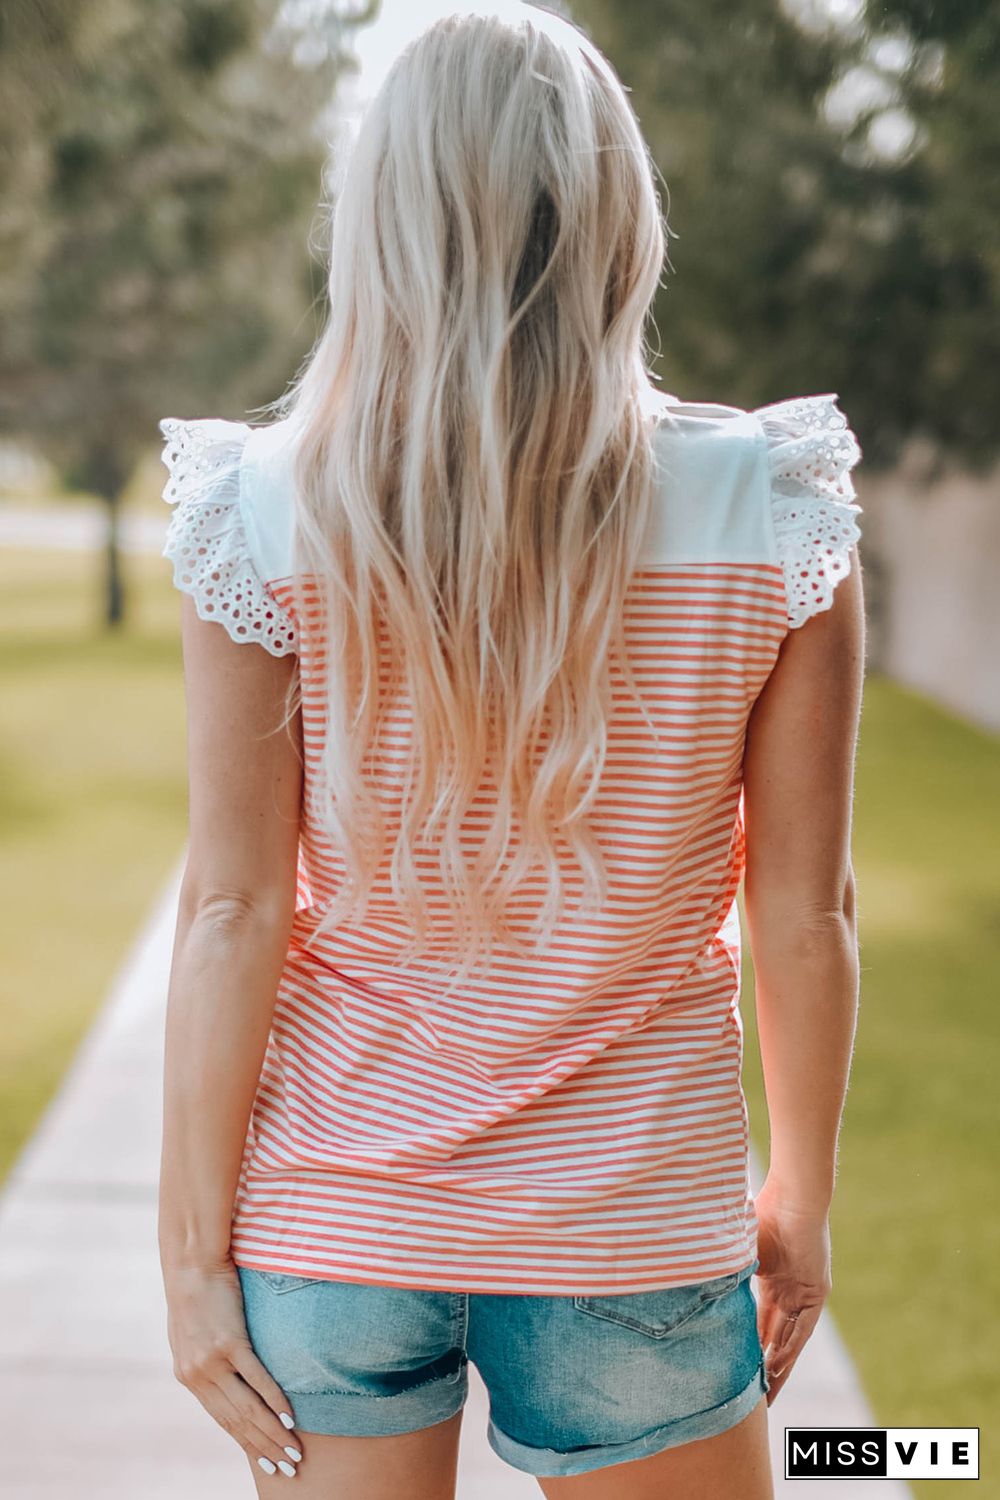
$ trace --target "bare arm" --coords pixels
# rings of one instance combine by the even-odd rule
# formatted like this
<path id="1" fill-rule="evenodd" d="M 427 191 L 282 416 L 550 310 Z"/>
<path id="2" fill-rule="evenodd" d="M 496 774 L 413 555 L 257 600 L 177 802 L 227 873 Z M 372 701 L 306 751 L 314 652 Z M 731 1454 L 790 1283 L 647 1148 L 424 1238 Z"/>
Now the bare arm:
<path id="1" fill-rule="evenodd" d="M 275 658 L 255 644 L 234 643 L 217 623 L 198 620 L 191 599 L 183 597 L 182 611 L 188 730 L 190 846 L 181 892 L 168 999 L 160 1216 L 160 1253 L 168 1260 L 217 1262 L 228 1254 L 230 1222 L 244 1141 L 294 914 L 301 783 L 299 726 L 275 734 L 294 657 Z"/>
<path id="2" fill-rule="evenodd" d="M 290 1433 L 278 1418 L 290 1405 L 249 1344 L 237 1271 L 230 1258 L 230 1226 L 245 1139 L 294 913 L 301 788 L 301 726 L 299 717 L 282 730 L 284 695 L 296 659 L 273 657 L 257 643 L 233 642 L 218 623 L 201 621 L 186 594 L 181 603 L 188 718 L 190 845 L 181 894 L 168 996 L 159 1217 L 159 1240 L 175 1374 L 254 1460 L 288 1464 Z"/>
<path id="3" fill-rule="evenodd" d="M 772 1237 L 788 1232 L 767 1218 L 777 1204 L 786 1226 L 789 1217 L 825 1225 L 835 1187 L 837 1148 L 857 1024 L 859 972 L 851 840 L 854 770 L 864 672 L 865 627 L 860 563 L 856 547 L 851 553 L 851 572 L 837 583 L 832 605 L 787 634 L 776 664 L 751 714 L 743 759 L 747 851 L 745 905 L 755 975 L 758 1028 L 770 1126 L 770 1166 L 766 1188 L 757 1199 L 761 1227 L 761 1276 L 767 1272 Z M 787 1312 L 798 1312 L 800 1303 L 821 1302 L 829 1290 L 829 1273 L 784 1265 L 777 1290 Z"/>

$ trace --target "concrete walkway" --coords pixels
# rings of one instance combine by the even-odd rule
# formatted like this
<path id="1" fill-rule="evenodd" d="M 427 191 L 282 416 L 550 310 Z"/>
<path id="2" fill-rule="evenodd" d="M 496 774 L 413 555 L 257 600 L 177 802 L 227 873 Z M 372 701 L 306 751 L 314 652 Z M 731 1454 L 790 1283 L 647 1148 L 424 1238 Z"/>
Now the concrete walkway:
<path id="1" fill-rule="evenodd" d="M 107 544 L 107 510 L 100 502 L 77 500 L 57 504 L 29 504 L 6 501 L 0 502 L 0 547 L 97 552 Z M 159 553 L 164 543 L 169 516 L 168 508 L 164 501 L 161 514 L 124 507 L 120 524 L 120 547 L 126 553 L 154 555 Z"/>
<path id="2" fill-rule="evenodd" d="M 40 1127 L 16 1165 L 0 1204 L 0 1446 L 5 1492 L 22 1500 L 177 1500 L 248 1500 L 255 1492 L 245 1456 L 172 1375 L 156 1240 L 156 1185 L 159 1156 L 163 1016 L 180 868 L 176 869 Z M 784 1425 L 875 1425 L 847 1354 L 826 1313 L 770 1414 L 776 1494 L 855 1500 L 864 1481 L 784 1484 L 782 1451 Z M 473 1368 L 461 1443 L 460 1500 L 512 1500 L 541 1494 L 533 1479 L 506 1466 L 485 1443 L 487 1395 Z M 879 1500 L 909 1500 L 907 1487 L 886 1481 L 877 1482 Z"/>

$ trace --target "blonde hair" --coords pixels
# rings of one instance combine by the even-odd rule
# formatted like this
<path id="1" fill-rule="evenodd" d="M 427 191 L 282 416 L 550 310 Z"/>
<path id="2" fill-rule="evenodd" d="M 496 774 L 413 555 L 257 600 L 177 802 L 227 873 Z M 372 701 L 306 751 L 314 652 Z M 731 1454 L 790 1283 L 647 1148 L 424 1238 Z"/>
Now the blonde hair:
<path id="1" fill-rule="evenodd" d="M 274 405 L 289 420 L 294 448 L 296 551 L 294 587 L 304 651 L 325 652 L 325 738 L 309 811 L 342 856 L 348 874 L 318 931 L 363 919 L 376 874 L 389 855 L 393 896 L 415 935 L 404 961 L 414 963 L 432 930 L 417 861 L 437 860 L 451 912 L 445 939 L 458 981 L 500 940 L 527 951 L 510 919 L 509 901 L 536 867 L 546 879 L 530 934 L 546 944 L 566 907 L 560 840 L 575 858 L 595 908 L 607 897 L 601 846 L 587 822 L 605 762 L 613 655 L 635 691 L 623 640 L 623 600 L 646 534 L 654 464 L 644 326 L 662 271 L 667 235 L 650 156 L 623 88 L 608 61 L 575 25 L 533 5 L 474 6 L 436 20 L 400 52 L 362 120 L 333 213 L 326 326 L 289 393 Z M 365 770 L 378 746 L 386 656 L 397 664 L 412 719 L 412 751 L 401 805 L 388 811 Z"/>

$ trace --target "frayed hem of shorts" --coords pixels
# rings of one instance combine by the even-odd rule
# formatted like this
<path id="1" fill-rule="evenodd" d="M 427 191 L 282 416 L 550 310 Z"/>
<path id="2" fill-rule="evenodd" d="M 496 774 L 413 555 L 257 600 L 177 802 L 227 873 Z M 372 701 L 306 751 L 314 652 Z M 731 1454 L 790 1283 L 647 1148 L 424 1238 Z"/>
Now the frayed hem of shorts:
<path id="1" fill-rule="evenodd" d="M 735 1396 L 716 1406 L 674 1421 L 629 1442 L 560 1452 L 521 1444 L 501 1431 L 490 1420 L 487 1440 L 494 1452 L 512 1467 L 537 1477 L 572 1476 L 654 1455 L 669 1448 L 700 1439 L 719 1435 L 746 1418 L 770 1388 L 763 1360 L 749 1384 Z"/>
<path id="2" fill-rule="evenodd" d="M 345 1436 L 396 1436 L 434 1426 L 454 1416 L 464 1405 L 467 1398 L 467 1377 L 463 1368 L 460 1378 L 432 1381 L 391 1396 L 380 1396 L 345 1392 L 287 1393 L 295 1425 L 304 1435 Z"/>

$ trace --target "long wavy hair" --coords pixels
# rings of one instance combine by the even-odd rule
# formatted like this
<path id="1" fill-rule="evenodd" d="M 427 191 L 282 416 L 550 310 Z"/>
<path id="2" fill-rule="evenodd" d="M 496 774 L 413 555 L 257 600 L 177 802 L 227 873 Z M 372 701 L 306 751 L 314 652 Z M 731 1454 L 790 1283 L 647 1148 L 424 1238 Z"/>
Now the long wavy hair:
<path id="1" fill-rule="evenodd" d="M 418 865 L 432 861 L 448 903 L 447 944 L 457 983 L 498 940 L 530 952 L 508 919 L 511 897 L 542 871 L 530 941 L 546 944 L 565 909 L 567 890 L 560 853 L 568 850 L 583 876 L 583 913 L 606 900 L 604 856 L 588 821 L 605 762 L 613 658 L 635 692 L 623 640 L 623 601 L 647 531 L 654 462 L 645 323 L 661 276 L 668 234 L 652 161 L 625 91 L 609 62 L 579 29 L 553 12 L 517 3 L 469 7 L 436 20 L 399 53 L 358 129 L 332 215 L 328 312 L 323 331 L 287 394 L 273 405 L 292 433 L 296 513 L 294 590 L 301 637 L 326 690 L 320 777 L 313 779 L 309 816 L 340 852 L 348 875 L 317 931 L 363 920 L 376 874 L 389 855 L 393 896 L 414 935 L 405 962 L 421 954 L 432 926 Z M 370 773 L 385 704 L 403 688 L 413 732 L 402 804 L 388 814 Z M 289 713 L 301 700 L 293 680 Z"/>

